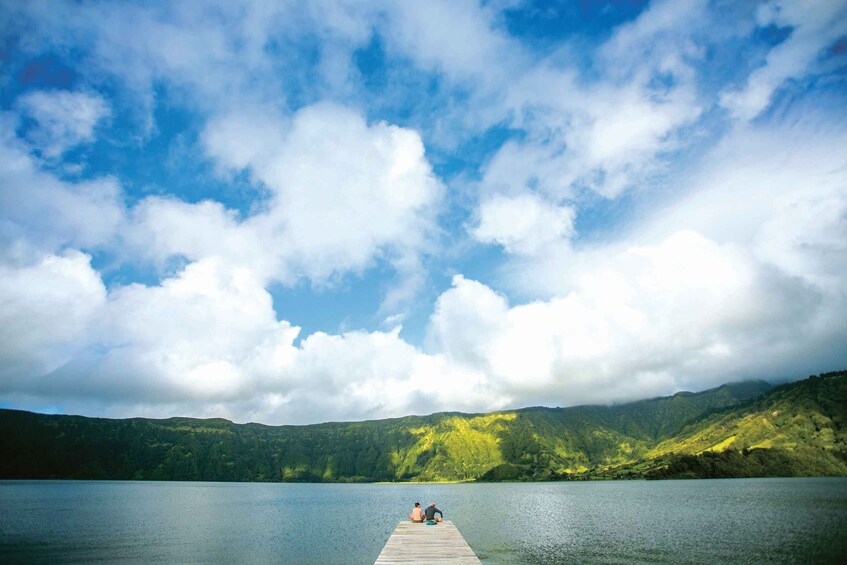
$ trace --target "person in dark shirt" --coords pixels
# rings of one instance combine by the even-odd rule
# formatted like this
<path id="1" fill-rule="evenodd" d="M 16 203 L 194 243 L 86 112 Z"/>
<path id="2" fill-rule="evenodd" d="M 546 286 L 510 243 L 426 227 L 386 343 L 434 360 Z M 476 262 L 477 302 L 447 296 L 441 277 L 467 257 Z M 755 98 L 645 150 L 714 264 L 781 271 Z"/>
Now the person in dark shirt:
<path id="1" fill-rule="evenodd" d="M 436 508 L 436 503 L 432 501 L 425 511 L 425 517 L 427 521 L 432 521 L 441 522 L 443 517 L 443 512 Z M 436 518 L 435 515 L 436 513 L 442 516 L 440 518 Z"/>

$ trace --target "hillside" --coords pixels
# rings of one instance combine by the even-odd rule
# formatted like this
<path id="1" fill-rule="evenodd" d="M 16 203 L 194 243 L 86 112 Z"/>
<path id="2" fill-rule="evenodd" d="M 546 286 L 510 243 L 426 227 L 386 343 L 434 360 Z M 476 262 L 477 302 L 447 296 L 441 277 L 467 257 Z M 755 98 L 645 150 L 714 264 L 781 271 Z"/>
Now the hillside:
<path id="1" fill-rule="evenodd" d="M 674 437 L 661 442 L 646 454 L 648 458 L 670 466 L 670 470 L 655 469 L 649 474 L 656 477 L 697 475 L 723 476 L 720 467 L 735 469 L 731 476 L 792 475 L 843 475 L 847 469 L 847 374 L 842 372 L 824 375 L 777 387 L 748 406 L 722 411 L 686 427 Z M 692 456 L 703 454 L 697 459 Z"/>
<path id="2" fill-rule="evenodd" d="M 257 424 L 234 424 L 223 419 L 200 420 L 187 418 L 115 420 L 0 410 L 0 478 L 56 478 L 248 481 L 342 481 L 539 480 L 617 476 L 673 476 L 674 458 L 729 447 L 762 453 L 762 448 L 777 448 L 789 456 L 814 450 L 827 465 L 811 468 L 810 474 L 847 474 L 847 467 L 839 454 L 845 450 L 845 410 L 847 395 L 847 373 L 841 372 L 775 388 L 762 381 L 727 385 L 699 393 L 688 393 L 612 406 L 584 406 L 568 408 L 533 408 L 488 414 L 444 413 L 376 421 L 276 427 Z"/>

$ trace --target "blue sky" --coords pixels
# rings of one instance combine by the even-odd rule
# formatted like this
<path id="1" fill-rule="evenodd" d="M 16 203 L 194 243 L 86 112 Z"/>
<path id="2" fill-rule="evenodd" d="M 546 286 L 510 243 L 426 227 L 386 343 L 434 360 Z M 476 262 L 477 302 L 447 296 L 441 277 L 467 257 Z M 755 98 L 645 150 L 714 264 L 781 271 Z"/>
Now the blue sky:
<path id="1" fill-rule="evenodd" d="M 751 378 L 788 379 L 847 366 L 847 81 L 847 3 L 832 0 L 748 2 L 317 1 L 307 2 L 6 2 L 0 21 L 0 406 L 115 417 L 214 416 L 273 424 L 378 418 L 444 410 L 485 411 L 526 406 L 621 402 Z"/>

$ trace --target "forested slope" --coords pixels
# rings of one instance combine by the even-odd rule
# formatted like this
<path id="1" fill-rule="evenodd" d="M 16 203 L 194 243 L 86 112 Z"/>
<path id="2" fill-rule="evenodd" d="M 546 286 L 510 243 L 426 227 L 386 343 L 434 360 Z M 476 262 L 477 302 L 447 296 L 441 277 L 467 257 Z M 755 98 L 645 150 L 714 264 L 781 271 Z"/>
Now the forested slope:
<path id="1" fill-rule="evenodd" d="M 613 406 L 584 406 L 568 408 L 533 408 L 489 414 L 444 413 L 375 421 L 299 426 L 266 426 L 258 424 L 236 424 L 220 419 L 200 420 L 187 418 L 115 420 L 0 410 L 0 478 L 61 478 L 247 481 L 354 481 L 539 480 L 617 476 L 657 476 L 670 468 L 674 454 L 695 454 L 724 447 L 777 447 L 798 452 L 813 447 L 837 462 L 844 445 L 844 392 L 847 374 L 841 373 L 774 388 L 762 381 L 727 385 L 699 393 L 687 393 Z M 822 474 L 839 474 L 837 465 Z"/>
<path id="2" fill-rule="evenodd" d="M 660 443 L 647 454 L 648 459 L 660 462 L 648 475 L 655 478 L 694 476 L 748 476 L 847 475 L 847 373 L 841 372 L 824 375 L 777 387 L 748 406 L 719 412 L 684 428 L 680 433 Z"/>

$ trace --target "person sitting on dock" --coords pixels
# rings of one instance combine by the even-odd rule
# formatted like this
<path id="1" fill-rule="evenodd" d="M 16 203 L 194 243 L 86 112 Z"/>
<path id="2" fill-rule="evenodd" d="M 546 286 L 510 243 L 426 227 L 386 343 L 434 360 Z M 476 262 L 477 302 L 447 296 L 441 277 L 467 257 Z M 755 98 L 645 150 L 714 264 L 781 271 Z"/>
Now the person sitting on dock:
<path id="1" fill-rule="evenodd" d="M 421 507 L 420 502 L 416 502 L 412 511 L 409 515 L 410 520 L 415 523 L 422 523 L 424 520 L 424 513 Z"/>
<path id="2" fill-rule="evenodd" d="M 430 522 L 432 521 L 437 522 L 441 522 L 443 517 L 443 512 L 436 508 L 436 502 L 431 502 L 429 506 L 425 511 L 426 522 Z M 440 516 L 441 514 L 441 518 L 434 517 L 437 512 Z"/>

